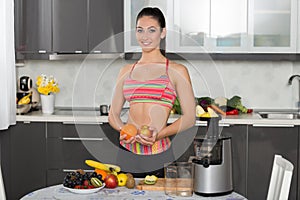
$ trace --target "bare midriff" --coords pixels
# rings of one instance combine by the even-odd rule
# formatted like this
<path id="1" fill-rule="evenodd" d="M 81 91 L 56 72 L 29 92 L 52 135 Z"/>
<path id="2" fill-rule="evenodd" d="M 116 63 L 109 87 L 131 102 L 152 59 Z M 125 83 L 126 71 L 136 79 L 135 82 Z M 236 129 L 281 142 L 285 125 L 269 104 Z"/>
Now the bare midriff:
<path id="1" fill-rule="evenodd" d="M 147 125 L 156 129 L 157 129 L 158 132 L 166 126 L 166 123 L 168 119 L 170 111 L 170 108 L 166 107 L 167 106 L 162 106 L 158 104 L 148 103 L 131 103 L 129 111 L 128 122 L 133 124 L 138 128 L 139 128 L 143 125 Z"/>

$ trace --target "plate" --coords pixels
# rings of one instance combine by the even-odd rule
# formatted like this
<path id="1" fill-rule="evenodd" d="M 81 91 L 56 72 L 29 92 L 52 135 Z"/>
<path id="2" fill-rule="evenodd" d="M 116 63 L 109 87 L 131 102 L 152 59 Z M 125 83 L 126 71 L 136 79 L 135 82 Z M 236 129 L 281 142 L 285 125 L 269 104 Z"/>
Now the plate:
<path id="1" fill-rule="evenodd" d="M 100 187 L 91 189 L 78 189 L 70 188 L 63 186 L 63 188 L 73 193 L 80 194 L 89 194 L 94 193 L 99 191 L 105 187 L 105 183 L 102 183 L 104 184 Z"/>

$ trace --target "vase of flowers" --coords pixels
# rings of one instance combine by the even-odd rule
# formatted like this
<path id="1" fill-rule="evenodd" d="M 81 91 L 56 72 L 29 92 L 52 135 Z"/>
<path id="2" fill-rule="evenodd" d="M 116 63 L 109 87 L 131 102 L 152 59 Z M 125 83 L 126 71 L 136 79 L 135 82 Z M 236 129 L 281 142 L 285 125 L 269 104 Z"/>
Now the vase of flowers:
<path id="1" fill-rule="evenodd" d="M 58 93 L 60 90 L 58 84 L 58 83 L 54 77 L 45 75 L 41 74 L 43 75 L 38 76 L 37 79 L 36 83 L 37 87 L 37 91 L 40 93 L 41 97 L 42 112 L 45 114 L 52 114 L 54 111 L 55 100 L 55 96 L 54 94 Z"/>

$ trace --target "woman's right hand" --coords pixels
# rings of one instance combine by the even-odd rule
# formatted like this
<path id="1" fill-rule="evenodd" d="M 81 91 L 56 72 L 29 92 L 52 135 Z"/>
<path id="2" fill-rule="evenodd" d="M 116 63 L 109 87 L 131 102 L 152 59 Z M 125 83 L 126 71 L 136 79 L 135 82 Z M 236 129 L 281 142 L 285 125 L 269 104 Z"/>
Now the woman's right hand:
<path id="1" fill-rule="evenodd" d="M 135 137 L 130 137 L 127 141 L 126 138 L 127 134 L 120 134 L 119 140 L 122 141 L 127 144 L 131 144 L 135 142 Z"/>

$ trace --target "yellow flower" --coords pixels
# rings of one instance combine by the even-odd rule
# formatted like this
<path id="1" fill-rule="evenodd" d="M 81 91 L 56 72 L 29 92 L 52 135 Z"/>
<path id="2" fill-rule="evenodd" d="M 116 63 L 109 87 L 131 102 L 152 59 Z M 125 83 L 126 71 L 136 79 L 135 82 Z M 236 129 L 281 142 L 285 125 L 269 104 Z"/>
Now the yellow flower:
<path id="1" fill-rule="evenodd" d="M 36 83 L 38 92 L 45 95 L 49 95 L 51 93 L 58 93 L 60 90 L 57 82 L 55 78 L 52 76 L 46 77 L 48 76 L 41 74 L 43 75 L 38 76 L 37 79 Z"/>

